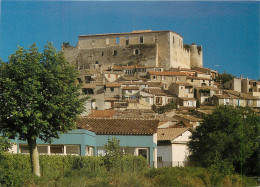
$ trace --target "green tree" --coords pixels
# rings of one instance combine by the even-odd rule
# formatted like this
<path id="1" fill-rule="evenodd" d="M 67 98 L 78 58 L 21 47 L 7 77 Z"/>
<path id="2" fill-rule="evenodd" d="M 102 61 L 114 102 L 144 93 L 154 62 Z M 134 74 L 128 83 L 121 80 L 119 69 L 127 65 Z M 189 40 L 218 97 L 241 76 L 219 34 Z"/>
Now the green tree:
<path id="1" fill-rule="evenodd" d="M 253 165 L 250 165 L 251 161 L 255 156 L 259 148 L 259 129 L 260 125 L 259 116 L 255 115 L 253 111 L 249 108 L 226 106 L 219 106 L 214 110 L 213 114 L 206 116 L 200 126 L 196 128 L 195 132 L 191 135 L 191 140 L 188 144 L 191 154 L 189 158 L 191 162 L 206 167 L 210 167 L 213 165 L 219 165 L 220 162 L 224 164 L 232 170 L 229 166 L 233 167 L 236 172 L 246 173 L 247 174 L 256 172 L 259 165 L 257 167 L 258 162 Z"/>
<path id="2" fill-rule="evenodd" d="M 76 128 L 75 122 L 77 115 L 83 111 L 83 104 L 86 98 L 79 98 L 80 94 L 79 90 L 81 85 L 75 83 L 78 75 L 74 67 L 70 66 L 66 61 L 62 53 L 57 51 L 49 42 L 44 48 L 43 54 L 39 52 L 34 43 L 27 51 L 23 48 L 19 47 L 17 51 L 9 57 L 9 62 L 0 62 L 0 133 L 9 138 L 17 137 L 21 140 L 27 141 L 28 143 L 32 167 L 32 171 L 35 175 L 40 176 L 39 158 L 35 139 L 39 138 L 46 142 L 50 142 L 54 138 L 59 138 L 60 134 Z"/>
<path id="3" fill-rule="evenodd" d="M 122 154 L 120 152 L 120 140 L 119 140 L 114 137 L 111 138 L 113 139 L 108 139 L 108 141 L 105 145 L 104 148 L 105 150 L 104 163 L 108 171 L 112 169 L 110 168 L 114 168 L 117 167 L 118 163 L 118 162 L 122 156 Z"/>
<path id="4" fill-rule="evenodd" d="M 0 155 L 4 152 L 8 151 L 12 146 L 12 143 L 6 138 L 2 136 L 0 136 Z"/>
<path id="5" fill-rule="evenodd" d="M 215 80 L 219 83 L 222 83 L 223 84 L 233 79 L 233 76 L 232 75 L 225 72 L 223 73 L 218 75 L 217 79 Z"/>

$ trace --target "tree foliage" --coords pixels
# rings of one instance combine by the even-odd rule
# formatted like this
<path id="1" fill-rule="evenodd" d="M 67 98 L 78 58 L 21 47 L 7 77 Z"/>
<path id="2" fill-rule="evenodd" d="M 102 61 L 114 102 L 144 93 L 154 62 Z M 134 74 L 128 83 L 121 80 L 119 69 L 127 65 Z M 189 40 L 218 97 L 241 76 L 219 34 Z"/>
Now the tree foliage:
<path id="1" fill-rule="evenodd" d="M 158 106 L 154 105 L 153 104 L 152 108 L 155 112 L 160 114 L 171 111 L 174 109 L 177 109 L 177 105 L 172 99 L 170 102 L 163 106 L 156 107 Z"/>
<path id="2" fill-rule="evenodd" d="M 217 79 L 215 80 L 219 83 L 222 83 L 223 84 L 233 79 L 233 76 L 232 75 L 225 72 L 223 73 L 218 75 Z"/>
<path id="3" fill-rule="evenodd" d="M 191 163 L 195 163 L 202 166 L 207 167 L 221 163 L 225 164 L 226 166 L 230 166 L 237 172 L 252 174 L 256 174 L 259 165 L 255 164 L 250 164 L 252 159 L 256 159 L 255 157 L 259 147 L 259 128 L 260 126 L 259 117 L 249 108 L 226 106 L 219 106 L 212 114 L 205 117 L 202 123 L 191 136 L 191 140 L 188 145 L 191 152 L 190 159 Z"/>
<path id="4" fill-rule="evenodd" d="M 27 50 L 21 47 L 10 56 L 8 62 L 0 62 L 0 130 L 3 135 L 12 138 L 16 137 L 20 139 L 28 142 L 31 156 L 31 152 L 36 150 L 36 137 L 46 142 L 50 142 L 54 138 L 59 138 L 60 133 L 64 133 L 77 127 L 75 123 L 77 115 L 83 111 L 84 98 L 80 99 L 80 85 L 75 83 L 78 75 L 74 67 L 70 66 L 66 61 L 61 52 L 57 51 L 49 42 L 45 47 L 43 53 L 39 53 L 35 43 Z"/>
<path id="5" fill-rule="evenodd" d="M 12 143 L 6 138 L 2 136 L 0 136 L 0 156 L 3 152 L 7 152 L 12 146 Z"/>

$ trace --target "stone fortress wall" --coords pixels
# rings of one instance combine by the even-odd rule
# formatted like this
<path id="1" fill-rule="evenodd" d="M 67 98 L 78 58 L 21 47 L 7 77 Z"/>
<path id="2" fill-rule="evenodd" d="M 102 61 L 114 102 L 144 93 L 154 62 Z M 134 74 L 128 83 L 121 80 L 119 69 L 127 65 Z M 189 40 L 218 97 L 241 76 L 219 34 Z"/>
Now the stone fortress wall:
<path id="1" fill-rule="evenodd" d="M 167 69 L 180 67 L 182 68 L 203 67 L 202 54 L 202 47 L 195 44 L 183 46 L 183 40 L 182 36 L 171 31 L 157 31 L 145 30 L 143 31 L 134 31 L 130 33 L 99 34 L 95 35 L 82 35 L 78 37 L 79 41 L 76 47 L 62 45 L 62 50 L 64 53 L 67 60 L 72 64 L 76 64 L 79 70 L 95 68 L 99 68 L 103 70 L 114 65 L 133 65 L 157 67 L 162 67 Z"/>

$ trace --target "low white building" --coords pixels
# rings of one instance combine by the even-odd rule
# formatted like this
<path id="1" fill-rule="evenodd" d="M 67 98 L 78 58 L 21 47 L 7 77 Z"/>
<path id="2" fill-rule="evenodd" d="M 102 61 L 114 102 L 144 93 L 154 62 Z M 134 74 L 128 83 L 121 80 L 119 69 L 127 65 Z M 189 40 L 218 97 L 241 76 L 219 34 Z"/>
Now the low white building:
<path id="1" fill-rule="evenodd" d="M 168 167 L 185 166 L 185 164 L 189 155 L 189 151 L 188 148 L 187 143 L 189 140 L 189 136 L 191 136 L 191 132 L 190 127 L 171 127 L 167 128 L 158 128 L 157 135 L 157 147 L 158 151 L 157 156 L 157 163 L 158 167 Z"/>

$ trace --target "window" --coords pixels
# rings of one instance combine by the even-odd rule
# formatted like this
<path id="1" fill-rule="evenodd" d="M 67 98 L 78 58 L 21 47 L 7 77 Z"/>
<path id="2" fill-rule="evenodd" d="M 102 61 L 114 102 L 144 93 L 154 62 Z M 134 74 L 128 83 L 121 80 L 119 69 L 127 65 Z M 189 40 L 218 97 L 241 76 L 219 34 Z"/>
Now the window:
<path id="1" fill-rule="evenodd" d="M 117 50 L 114 50 L 113 52 L 113 56 L 117 56 Z"/>
<path id="2" fill-rule="evenodd" d="M 77 145 L 67 145 L 66 148 L 66 154 L 79 155 L 79 146 Z"/>
<path id="3" fill-rule="evenodd" d="M 62 145 L 50 145 L 50 153 L 53 154 L 63 154 L 64 152 L 64 146 Z"/>
<path id="4" fill-rule="evenodd" d="M 156 44 L 157 43 L 158 37 L 159 36 L 154 36 L 154 40 Z"/>
<path id="5" fill-rule="evenodd" d="M 143 36 L 140 36 L 140 43 L 144 43 L 144 39 Z"/>
<path id="6" fill-rule="evenodd" d="M 104 52 L 101 52 L 101 56 L 104 56 Z"/>
<path id="7" fill-rule="evenodd" d="M 126 37 L 126 45 L 129 45 L 129 37 Z"/>
<path id="8" fill-rule="evenodd" d="M 179 81 L 180 79 L 179 75 L 178 77 L 177 75 L 176 80 Z"/>
<path id="9" fill-rule="evenodd" d="M 89 146 L 86 146 L 86 156 L 93 156 L 94 154 L 94 148 Z"/>
<path id="10" fill-rule="evenodd" d="M 137 49 L 135 49 L 134 52 L 135 55 L 138 55 L 139 54 L 139 50 Z"/>
<path id="11" fill-rule="evenodd" d="M 138 149 L 138 155 L 140 155 L 147 159 L 148 159 L 148 149 Z"/>
<path id="12" fill-rule="evenodd" d="M 118 36 L 116 39 L 116 44 L 120 44 L 120 38 Z"/>
<path id="13" fill-rule="evenodd" d="M 103 148 L 99 147 L 98 149 L 97 147 L 97 151 L 98 155 L 103 156 L 105 156 L 105 150 Z"/>
<path id="14" fill-rule="evenodd" d="M 29 153 L 29 146 L 27 145 L 21 145 L 19 146 L 20 152 L 21 153 Z"/>
<path id="15" fill-rule="evenodd" d="M 106 38 L 106 45 L 109 45 L 109 38 Z"/>
<path id="16" fill-rule="evenodd" d="M 154 74 L 153 79 L 156 80 L 156 75 L 155 76 Z"/>
<path id="17" fill-rule="evenodd" d="M 156 104 L 162 104 L 162 97 L 156 97 Z"/>
<path id="18" fill-rule="evenodd" d="M 37 147 L 39 155 L 40 154 L 48 154 L 48 146 L 46 145 L 38 145 Z"/>
<path id="19" fill-rule="evenodd" d="M 174 35 L 173 37 L 173 44 L 174 42 Z"/>
<path id="20" fill-rule="evenodd" d="M 114 88 L 110 88 L 110 91 L 113 92 L 114 92 Z"/>
<path id="21" fill-rule="evenodd" d="M 193 79 L 191 79 L 191 82 L 193 82 Z"/>
<path id="22" fill-rule="evenodd" d="M 162 162 L 162 157 L 157 157 L 157 161 L 160 162 Z"/>

